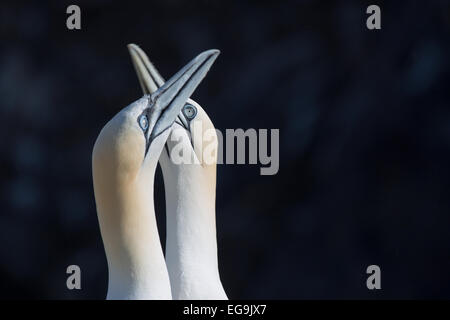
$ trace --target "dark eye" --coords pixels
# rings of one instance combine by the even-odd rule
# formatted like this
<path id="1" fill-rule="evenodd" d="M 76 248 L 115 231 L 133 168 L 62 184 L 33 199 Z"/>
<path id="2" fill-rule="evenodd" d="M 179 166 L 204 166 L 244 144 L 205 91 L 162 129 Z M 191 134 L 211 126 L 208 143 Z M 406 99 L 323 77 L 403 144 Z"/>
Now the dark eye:
<path id="1" fill-rule="evenodd" d="M 194 106 L 190 104 L 186 104 L 183 108 L 183 113 L 185 117 L 189 120 L 193 119 L 196 115 L 197 114 L 197 110 Z"/>
<path id="2" fill-rule="evenodd" d="M 146 131 L 148 128 L 148 119 L 147 115 L 141 115 L 139 118 L 139 124 L 142 130 Z"/>

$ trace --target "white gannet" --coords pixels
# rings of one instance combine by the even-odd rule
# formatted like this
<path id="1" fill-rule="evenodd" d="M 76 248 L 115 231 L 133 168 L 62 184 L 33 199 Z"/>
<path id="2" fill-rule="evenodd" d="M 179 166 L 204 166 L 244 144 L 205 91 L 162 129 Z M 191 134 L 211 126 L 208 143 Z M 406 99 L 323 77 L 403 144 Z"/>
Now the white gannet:
<path id="1" fill-rule="evenodd" d="M 162 169 L 165 187 L 166 203 L 167 234 L 166 241 L 166 260 L 174 299 L 228 299 L 219 276 L 216 235 L 215 206 L 217 147 L 217 137 L 214 126 L 203 108 L 193 100 L 188 99 L 173 126 L 171 136 L 166 142 L 166 148 L 161 154 L 159 161 Z M 147 94 L 151 94 L 164 84 L 164 80 L 142 50 L 134 44 L 129 44 L 128 48 L 143 91 Z M 195 152 L 193 146 L 204 143 L 202 134 L 209 130 L 209 143 L 216 143 L 213 154 L 213 161 L 194 164 L 175 164 L 170 157 L 169 153 L 177 143 L 184 143 L 183 150 L 190 150 L 192 156 L 202 160 L 202 155 Z M 192 127 L 196 121 L 201 122 L 202 133 L 196 134 Z"/>
<path id="2" fill-rule="evenodd" d="M 150 95 L 146 95 L 123 109 L 108 122 L 101 131 L 95 143 L 92 156 L 93 184 L 99 223 L 106 254 L 109 270 L 107 299 L 171 299 L 170 282 L 158 233 L 154 209 L 153 191 L 154 177 L 158 161 L 173 123 L 187 100 L 206 74 L 218 55 L 218 50 L 210 50 L 202 53 L 192 60 L 161 87 Z"/>

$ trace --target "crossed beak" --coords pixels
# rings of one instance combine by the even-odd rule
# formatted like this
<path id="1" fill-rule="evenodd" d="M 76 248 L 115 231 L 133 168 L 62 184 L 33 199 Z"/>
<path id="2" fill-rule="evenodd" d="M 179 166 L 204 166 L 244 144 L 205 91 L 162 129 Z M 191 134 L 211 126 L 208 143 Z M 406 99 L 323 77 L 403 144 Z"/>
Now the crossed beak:
<path id="1" fill-rule="evenodd" d="M 188 99 L 203 79 L 219 54 L 220 50 L 207 50 L 198 55 L 172 77 L 164 83 L 162 77 L 156 72 L 149 72 L 148 67 L 150 64 L 146 56 L 141 54 L 140 50 L 137 46 L 129 45 L 128 47 L 140 82 L 145 94 L 150 94 L 149 100 L 150 105 L 148 117 L 149 124 L 148 131 L 148 141 L 150 142 L 156 137 L 170 127 L 171 127 Z M 149 80 L 145 77 L 153 77 Z"/>

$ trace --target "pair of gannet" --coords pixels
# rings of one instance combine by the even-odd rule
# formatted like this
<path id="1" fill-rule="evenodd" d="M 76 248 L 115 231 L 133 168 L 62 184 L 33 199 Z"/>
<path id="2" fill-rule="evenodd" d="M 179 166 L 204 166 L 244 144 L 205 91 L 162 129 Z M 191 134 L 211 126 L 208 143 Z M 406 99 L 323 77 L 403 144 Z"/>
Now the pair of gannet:
<path id="1" fill-rule="evenodd" d="M 219 54 L 218 50 L 205 51 L 196 57 L 165 83 L 162 78 L 141 49 L 135 45 L 128 45 L 129 51 L 145 96 L 123 109 L 104 126 L 95 142 L 92 159 L 94 191 L 100 228 L 107 258 L 109 272 L 107 299 L 227 299 L 219 276 L 216 238 L 215 213 L 216 162 L 209 164 L 198 162 L 191 164 L 177 164 L 173 162 L 170 153 L 176 143 L 184 143 L 184 150 L 190 150 L 193 157 L 199 157 L 193 147 L 202 137 L 191 133 L 191 126 L 194 121 L 200 121 L 204 131 L 215 127 L 201 106 L 189 98 L 204 77 Z M 165 187 L 167 227 L 166 254 L 164 258 L 158 232 L 154 208 L 153 190 L 155 171 L 159 160 L 162 169 Z M 212 143 L 218 143 L 215 136 Z"/>

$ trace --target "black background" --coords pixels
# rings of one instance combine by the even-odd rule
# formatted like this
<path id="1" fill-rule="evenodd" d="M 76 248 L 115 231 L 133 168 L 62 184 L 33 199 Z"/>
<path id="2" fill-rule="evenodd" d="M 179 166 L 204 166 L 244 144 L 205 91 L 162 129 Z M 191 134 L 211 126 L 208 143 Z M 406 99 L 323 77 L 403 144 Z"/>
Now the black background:
<path id="1" fill-rule="evenodd" d="M 91 151 L 96 138 L 103 125 L 121 109 L 142 95 L 125 45 L 131 42 L 141 45 L 166 79 L 202 50 L 217 48 L 223 52 L 193 96 L 206 110 L 217 128 L 280 128 L 280 170 L 275 176 L 259 176 L 259 165 L 219 165 L 217 185 L 217 218 L 220 272 L 228 296 L 235 299 L 398 298 L 450 298 L 450 146 L 449 65 L 450 3 L 446 1 L 268 1 L 242 2 L 207 0 L 199 1 L 120 2 L 98 1 L 76 1 L 81 8 L 82 30 L 71 31 L 66 28 L 66 9 L 72 2 L 61 1 L 26 3 L 3 1 L 0 7 L 0 200 L 0 298 L 102 299 L 106 296 L 107 266 L 96 215 L 91 173 Z M 366 268 L 373 263 L 382 267 L 382 291 L 369 291 L 366 287 Z M 66 289 L 66 266 L 76 264 L 82 268 L 82 291 Z M 382 12 L 382 30 L 370 31 L 366 28 L 367 5 L 378 4 Z M 162 238 L 164 238 L 164 190 L 159 170 L 155 197 Z"/>

